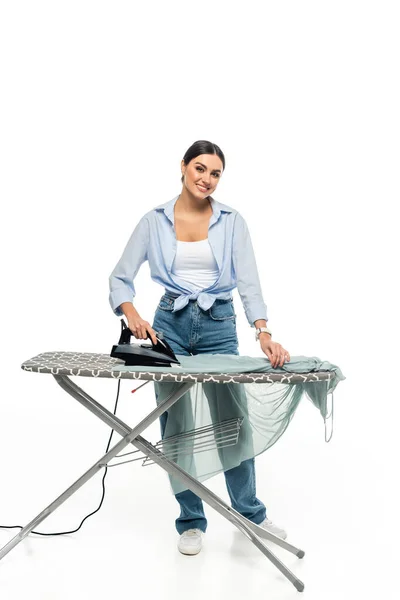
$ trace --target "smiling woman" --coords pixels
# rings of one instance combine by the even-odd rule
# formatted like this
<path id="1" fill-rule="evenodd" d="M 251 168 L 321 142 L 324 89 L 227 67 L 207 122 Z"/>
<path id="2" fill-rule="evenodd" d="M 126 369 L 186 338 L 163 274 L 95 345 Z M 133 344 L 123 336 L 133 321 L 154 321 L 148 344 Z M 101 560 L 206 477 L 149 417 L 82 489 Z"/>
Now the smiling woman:
<path id="1" fill-rule="evenodd" d="M 281 366 L 290 359 L 289 353 L 279 344 L 271 340 L 271 333 L 266 329 L 267 311 L 263 298 L 253 249 L 247 225 L 238 211 L 215 200 L 212 196 L 225 169 L 225 157 L 218 145 L 200 139 L 188 149 L 181 162 L 182 192 L 170 201 L 158 206 L 143 216 L 131 236 L 120 260 L 110 276 L 110 303 L 115 315 L 126 315 L 129 328 L 137 339 L 146 339 L 149 335 L 156 344 L 156 333 L 163 335 L 176 355 L 218 354 L 239 355 L 235 313 L 231 291 L 237 287 L 250 327 L 262 327 L 256 331 L 261 347 L 273 366 Z M 254 457 L 224 472 L 232 507 L 245 517 L 284 539 L 287 533 L 267 519 L 265 505 L 256 498 Z M 201 550 L 202 532 L 206 532 L 207 524 L 201 499 L 189 489 L 175 494 L 182 511 L 176 522 L 176 529 L 181 535 L 178 546 L 183 554 L 195 554 Z M 165 291 L 157 308 L 152 326 L 138 314 L 132 303 L 135 292 L 133 281 L 142 263 L 148 259 L 152 279 L 163 286 Z M 160 416 L 161 434 L 164 439 L 169 413 Z M 154 382 L 157 403 L 160 396 L 160 383 Z M 181 424 L 184 431 L 188 420 Z M 177 404 L 188 401 L 183 397 Z M 185 414 L 177 409 L 178 414 Z"/>
<path id="2" fill-rule="evenodd" d="M 216 145 L 204 140 L 201 140 L 194 143 L 186 152 L 181 163 L 182 173 L 181 182 L 184 183 L 185 174 L 187 178 L 186 185 L 191 188 L 193 181 L 203 193 L 212 193 L 215 188 L 222 173 L 225 168 L 225 158 L 220 148 Z M 197 171 L 197 177 L 194 171 Z"/>

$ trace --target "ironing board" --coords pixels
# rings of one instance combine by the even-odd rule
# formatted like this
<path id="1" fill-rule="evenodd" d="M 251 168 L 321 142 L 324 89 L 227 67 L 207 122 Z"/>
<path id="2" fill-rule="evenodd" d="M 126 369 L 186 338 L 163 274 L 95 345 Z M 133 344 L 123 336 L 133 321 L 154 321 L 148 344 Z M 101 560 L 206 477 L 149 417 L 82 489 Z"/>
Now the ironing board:
<path id="1" fill-rule="evenodd" d="M 123 362 L 104 354 L 73 352 L 47 352 L 36 356 L 20 365 L 23 370 L 40 373 L 51 374 L 63 389 L 105 423 L 122 436 L 121 440 L 105 454 L 76 481 L 42 511 L 0 550 L 0 560 L 28 535 L 32 530 L 99 471 L 107 465 L 122 449 L 131 444 L 169 474 L 181 478 L 190 490 L 235 526 L 262 552 L 299 591 L 304 591 L 304 585 L 273 553 L 261 540 L 269 540 L 300 558 L 304 557 L 305 552 L 250 521 L 241 515 L 205 486 L 190 475 L 155 446 L 140 435 L 147 427 L 157 419 L 185 394 L 196 382 L 233 383 L 270 383 L 279 382 L 288 384 L 302 382 L 329 381 L 335 374 L 329 371 L 302 373 L 172 373 L 166 367 L 156 372 L 148 371 L 117 371 L 112 369 Z M 90 396 L 69 378 L 70 376 L 148 380 L 163 382 L 177 382 L 174 391 L 133 428 L 129 426 Z"/>

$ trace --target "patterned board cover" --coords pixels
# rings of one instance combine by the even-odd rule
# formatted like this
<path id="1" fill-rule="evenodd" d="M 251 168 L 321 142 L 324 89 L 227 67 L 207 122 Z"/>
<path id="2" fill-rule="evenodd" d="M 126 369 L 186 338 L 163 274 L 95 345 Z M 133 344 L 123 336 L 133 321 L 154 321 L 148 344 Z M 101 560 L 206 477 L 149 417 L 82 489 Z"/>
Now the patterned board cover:
<path id="1" fill-rule="evenodd" d="M 22 370 L 58 375 L 114 378 L 135 379 L 174 382 L 194 381 L 199 382 L 246 383 L 272 383 L 276 382 L 287 383 L 301 383 L 313 381 L 326 381 L 334 377 L 334 372 L 326 371 L 303 373 L 239 373 L 235 374 L 229 373 L 168 373 L 167 367 L 165 372 L 139 371 L 141 372 L 113 371 L 112 367 L 118 364 L 124 365 L 123 361 L 113 358 L 106 354 L 74 352 L 46 352 L 38 355 L 24 362 L 21 366 Z"/>

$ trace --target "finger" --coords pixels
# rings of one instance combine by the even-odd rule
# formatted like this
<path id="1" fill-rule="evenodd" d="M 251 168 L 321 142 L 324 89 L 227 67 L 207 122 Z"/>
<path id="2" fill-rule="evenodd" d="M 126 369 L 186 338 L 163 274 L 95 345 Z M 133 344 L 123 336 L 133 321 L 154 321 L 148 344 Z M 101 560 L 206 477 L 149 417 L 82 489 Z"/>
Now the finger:
<path id="1" fill-rule="evenodd" d="M 276 344 L 275 342 L 273 350 L 274 361 L 273 365 L 275 369 L 278 366 L 280 358 L 280 346 L 277 342 Z"/>
<path id="2" fill-rule="evenodd" d="M 151 337 L 152 341 L 154 345 L 157 343 L 157 339 L 155 333 L 155 331 L 149 326 L 147 329 Z"/>
<path id="3" fill-rule="evenodd" d="M 271 351 L 269 347 L 267 347 L 265 351 L 270 361 L 272 367 L 274 367 L 275 356 L 272 350 Z"/>
<path id="4" fill-rule="evenodd" d="M 276 344 L 274 350 L 274 368 L 278 367 L 280 362 L 281 350 L 281 348 L 279 344 Z"/>
<path id="5" fill-rule="evenodd" d="M 157 342 L 155 332 L 152 327 L 151 327 L 149 322 L 145 322 L 146 338 L 149 337 L 151 338 L 153 344 L 156 344 Z"/>
<path id="6" fill-rule="evenodd" d="M 266 349 L 265 352 L 267 356 L 270 361 L 272 366 L 273 361 L 273 357 L 272 352 L 268 349 Z"/>
<path id="7" fill-rule="evenodd" d="M 275 367 L 280 366 L 278 367 L 282 367 L 285 361 L 286 356 L 287 352 L 286 351 L 280 344 L 276 343 L 275 346 L 274 350 L 276 358 L 275 365 Z"/>

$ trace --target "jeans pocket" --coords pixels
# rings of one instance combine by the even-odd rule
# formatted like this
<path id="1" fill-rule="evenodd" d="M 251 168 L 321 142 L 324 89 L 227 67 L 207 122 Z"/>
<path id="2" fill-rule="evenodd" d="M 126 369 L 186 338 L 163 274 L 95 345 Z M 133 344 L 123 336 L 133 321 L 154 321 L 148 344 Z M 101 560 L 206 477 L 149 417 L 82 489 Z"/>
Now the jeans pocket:
<path id="1" fill-rule="evenodd" d="M 209 315 L 211 319 L 219 321 L 226 320 L 235 320 L 236 316 L 233 303 L 233 299 L 229 299 L 225 300 L 221 299 L 216 299 L 213 304 L 208 310 Z"/>
<path id="2" fill-rule="evenodd" d="M 174 307 L 174 299 L 168 296 L 164 295 L 163 295 L 160 300 L 157 308 L 166 311 L 172 311 Z"/>

